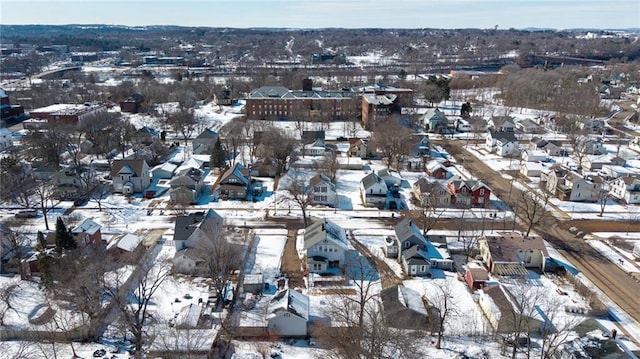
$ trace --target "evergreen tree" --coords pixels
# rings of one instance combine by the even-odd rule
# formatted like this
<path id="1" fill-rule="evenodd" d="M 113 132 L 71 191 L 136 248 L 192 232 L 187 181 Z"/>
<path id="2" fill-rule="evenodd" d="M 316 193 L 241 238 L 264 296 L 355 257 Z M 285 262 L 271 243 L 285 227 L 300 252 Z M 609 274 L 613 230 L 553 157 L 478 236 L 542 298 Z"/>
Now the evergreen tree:
<path id="1" fill-rule="evenodd" d="M 467 119 L 465 118 L 469 118 L 472 111 L 473 111 L 472 108 L 471 104 L 467 101 L 466 103 L 462 104 L 461 109 L 461 117 Z"/>
<path id="2" fill-rule="evenodd" d="M 74 249 L 78 246 L 75 240 L 72 236 L 70 231 L 66 227 L 60 216 L 58 217 L 56 223 L 56 251 L 60 254 L 63 250 L 68 249 Z"/>
<path id="3" fill-rule="evenodd" d="M 226 152 L 222 146 L 220 139 L 217 139 L 211 153 L 210 162 L 210 168 L 219 168 L 226 167 L 226 160 L 227 156 Z"/>

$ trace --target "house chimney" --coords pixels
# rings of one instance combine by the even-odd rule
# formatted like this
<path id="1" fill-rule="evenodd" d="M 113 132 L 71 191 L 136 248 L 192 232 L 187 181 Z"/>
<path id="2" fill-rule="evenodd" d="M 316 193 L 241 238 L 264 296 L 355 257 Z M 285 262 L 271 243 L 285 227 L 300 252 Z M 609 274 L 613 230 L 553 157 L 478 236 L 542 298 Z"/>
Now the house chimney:
<path id="1" fill-rule="evenodd" d="M 312 79 L 308 78 L 304 78 L 302 82 L 302 90 L 305 91 L 312 91 L 313 87 L 313 83 Z"/>

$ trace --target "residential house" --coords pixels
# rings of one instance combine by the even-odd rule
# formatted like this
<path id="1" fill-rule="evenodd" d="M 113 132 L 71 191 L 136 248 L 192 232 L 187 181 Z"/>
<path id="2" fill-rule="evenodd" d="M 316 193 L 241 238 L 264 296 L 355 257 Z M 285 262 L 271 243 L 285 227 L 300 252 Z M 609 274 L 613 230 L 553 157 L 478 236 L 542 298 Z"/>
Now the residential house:
<path id="1" fill-rule="evenodd" d="M 582 162 L 583 168 L 590 171 L 594 171 L 602 169 L 604 165 L 625 166 L 626 164 L 626 160 L 618 156 L 615 156 L 611 154 L 605 154 L 603 155 L 590 155 L 584 156 Z"/>
<path id="2" fill-rule="evenodd" d="M 530 119 L 525 119 L 518 121 L 515 125 L 516 128 L 520 130 L 524 133 L 532 134 L 536 134 L 543 133 L 544 129 L 538 124 L 534 121 Z"/>
<path id="3" fill-rule="evenodd" d="M 487 269 L 479 265 L 472 266 L 473 262 L 469 262 L 467 266 L 464 276 L 464 280 L 467 285 L 471 290 L 480 289 L 484 287 L 489 278 Z"/>
<path id="4" fill-rule="evenodd" d="M 101 225 L 97 223 L 91 219 L 85 219 L 78 225 L 71 230 L 71 234 L 79 246 L 96 245 L 101 244 L 102 238 L 101 229 Z"/>
<path id="5" fill-rule="evenodd" d="M 345 258 L 345 253 L 349 246 L 347 239 L 347 235 L 344 229 L 328 219 L 323 219 L 314 223 L 305 229 L 301 250 L 306 251 L 307 263 L 307 270 L 312 273 L 327 273 L 343 267 Z"/>
<path id="6" fill-rule="evenodd" d="M 335 184 L 331 182 L 329 178 L 322 174 L 319 173 L 312 177 L 309 182 L 309 186 L 311 201 L 314 204 L 332 206 L 337 206 L 338 202 L 338 197 Z"/>
<path id="7" fill-rule="evenodd" d="M 205 172 L 197 168 L 182 168 L 170 182 L 170 198 L 173 203 L 186 204 L 195 203 L 201 192 L 204 184 Z"/>
<path id="8" fill-rule="evenodd" d="M 187 248 L 179 250 L 175 254 L 173 260 L 173 270 L 177 273 L 192 275 L 202 274 L 206 274 L 205 261 L 202 256 L 202 251 L 197 248 Z"/>
<path id="9" fill-rule="evenodd" d="M 492 274 L 508 276 L 527 276 L 527 269 L 533 269 L 544 273 L 546 260 L 549 256 L 544 242 L 541 237 L 534 235 L 525 238 L 521 233 L 513 231 L 514 232 L 494 232 L 481 236 L 478 240 L 479 253 L 484 263 Z"/>
<path id="10" fill-rule="evenodd" d="M 403 268 L 408 275 L 413 276 L 428 276 L 430 272 L 431 265 L 430 260 L 426 251 L 422 249 L 417 245 L 416 245 L 402 251 L 401 257 L 401 261 Z"/>
<path id="11" fill-rule="evenodd" d="M 489 151 L 497 154 L 503 157 L 517 157 L 520 153 L 519 143 L 513 132 L 503 131 L 489 131 L 489 134 L 486 139 L 486 146 Z"/>
<path id="12" fill-rule="evenodd" d="M 416 144 L 417 151 L 417 155 L 420 156 L 430 156 L 431 154 L 431 144 L 428 135 L 419 135 L 419 139 Z"/>
<path id="13" fill-rule="evenodd" d="M 223 173 L 218 181 L 218 184 L 215 190 L 222 199 L 238 199 L 243 200 L 247 199 L 250 183 L 250 170 L 239 163 L 236 164 Z"/>
<path id="14" fill-rule="evenodd" d="M 348 156 L 351 157 L 366 158 L 370 154 L 368 150 L 367 143 L 363 139 L 357 138 L 349 138 L 349 145 Z"/>
<path id="15" fill-rule="evenodd" d="M 61 200 L 73 200 L 83 196 L 84 190 L 82 184 L 81 173 L 87 169 L 72 167 L 67 167 L 57 172 L 51 179 L 54 187 L 53 192 L 53 198 Z"/>
<path id="16" fill-rule="evenodd" d="M 639 173 L 638 169 L 617 165 L 603 165 L 601 169 L 597 173 L 606 180 L 609 181 L 616 179 L 620 177 L 636 177 Z"/>
<path id="17" fill-rule="evenodd" d="M 414 246 L 418 246 L 422 249 L 426 249 L 427 245 L 427 241 L 418 227 L 410 218 L 405 218 L 394 226 L 394 230 L 396 238 L 402 251 L 410 248 Z"/>
<path id="18" fill-rule="evenodd" d="M 384 181 L 388 189 L 390 189 L 396 187 L 401 187 L 402 183 L 402 178 L 398 172 L 392 171 L 386 168 L 383 168 L 377 172 L 378 176 Z"/>
<path id="19" fill-rule="evenodd" d="M 0 128 L 0 151 L 2 151 L 9 148 L 13 146 L 13 142 L 12 133 L 8 128 Z"/>
<path id="20" fill-rule="evenodd" d="M 561 200 L 565 201 L 586 202 L 594 202 L 598 200 L 603 180 L 599 177 L 584 177 L 565 168 L 559 167 L 552 167 L 541 172 L 541 186 Z"/>
<path id="21" fill-rule="evenodd" d="M 609 183 L 610 193 L 615 199 L 622 201 L 627 204 L 640 204 L 640 178 L 636 176 L 633 177 L 630 176 L 626 177 L 621 177 L 617 178 Z"/>
<path id="22" fill-rule="evenodd" d="M 523 313 L 522 306 L 503 285 L 496 285 L 486 287 L 481 291 L 478 303 L 483 312 L 494 330 L 498 333 L 502 333 L 511 334 L 516 331 L 523 333 L 528 333 L 539 332 L 543 327 L 544 323 L 540 319 L 529 316 L 528 313 Z"/>
<path id="23" fill-rule="evenodd" d="M 180 251 L 186 248 L 194 247 L 199 242 L 205 238 L 210 239 L 220 235 L 223 231 L 224 219 L 216 212 L 212 208 L 205 212 L 198 212 L 176 217 L 173 240 L 177 251 Z"/>
<path id="24" fill-rule="evenodd" d="M 431 177 L 438 179 L 450 179 L 454 174 L 450 172 L 447 167 L 443 162 L 436 160 L 430 160 L 425 166 L 425 173 Z"/>
<path id="25" fill-rule="evenodd" d="M 449 120 L 445 114 L 440 110 L 436 107 L 437 108 L 430 109 L 424 114 L 422 118 L 422 122 L 428 132 L 441 132 L 454 126 L 450 126 Z"/>
<path id="26" fill-rule="evenodd" d="M 527 177 L 540 177 L 542 172 L 544 168 L 542 164 L 537 162 L 525 162 L 522 166 L 520 170 L 521 174 Z"/>
<path id="27" fill-rule="evenodd" d="M 250 175 L 253 177 L 268 177 L 275 178 L 278 173 L 278 167 L 274 160 L 262 159 L 257 159 L 250 167 Z"/>
<path id="28" fill-rule="evenodd" d="M 605 129 L 606 125 L 605 121 L 601 119 L 591 118 L 585 118 L 578 121 L 578 127 L 589 132 L 598 134 L 602 133 Z"/>
<path id="29" fill-rule="evenodd" d="M 174 163 L 170 162 L 166 162 L 155 167 L 151 170 L 152 176 L 154 180 L 169 179 L 173 178 L 178 167 L 178 165 Z"/>
<path id="30" fill-rule="evenodd" d="M 543 162 L 547 161 L 548 157 L 547 153 L 541 150 L 532 150 L 528 149 L 523 151 L 521 155 L 523 160 L 527 162 Z"/>
<path id="31" fill-rule="evenodd" d="M 604 145 L 602 137 L 583 137 L 579 142 L 578 146 L 585 154 L 592 155 L 600 155 L 608 153 Z"/>
<path id="32" fill-rule="evenodd" d="M 567 156 L 568 152 L 562 145 L 561 143 L 556 141 L 539 140 L 535 142 L 536 148 L 545 152 L 549 156 L 560 157 Z"/>
<path id="33" fill-rule="evenodd" d="M 430 180 L 424 177 L 421 177 L 414 183 L 412 193 L 414 197 L 418 200 L 421 206 L 433 208 L 445 208 L 450 206 L 452 195 L 447 185 L 447 182 L 440 180 Z"/>
<path id="34" fill-rule="evenodd" d="M 447 186 L 452 195 L 452 203 L 462 206 L 469 207 L 487 207 L 490 202 L 490 197 L 491 191 L 488 186 L 479 180 L 464 180 L 453 178 L 447 182 Z"/>
<path id="35" fill-rule="evenodd" d="M 132 142 L 138 144 L 151 145 L 155 141 L 160 139 L 160 133 L 152 128 L 147 126 L 143 126 L 142 128 L 136 130 L 136 131 L 133 135 Z"/>
<path id="36" fill-rule="evenodd" d="M 148 187 L 151 182 L 150 170 L 145 160 L 141 159 L 123 159 L 119 160 L 115 160 L 112 164 L 111 171 L 111 176 L 113 183 L 114 192 L 121 193 L 128 195 L 143 192 L 146 187 Z"/>
<path id="37" fill-rule="evenodd" d="M 398 259 L 400 256 L 400 246 L 396 237 L 394 236 L 386 236 L 385 239 L 385 243 L 384 250 L 386 257 Z"/>
<path id="38" fill-rule="evenodd" d="M 267 312 L 268 333 L 280 337 L 306 337 L 308 334 L 307 326 L 309 319 L 309 297 L 292 289 L 284 289 L 275 294 L 269 301 Z"/>
<path id="39" fill-rule="evenodd" d="M 515 121 L 511 117 L 505 116 L 493 116 L 488 122 L 488 128 L 493 131 L 502 132 L 514 132 L 515 128 Z"/>
<path id="40" fill-rule="evenodd" d="M 323 156 L 327 150 L 327 148 L 323 139 L 318 139 L 313 142 L 314 143 L 306 144 L 303 146 L 302 155 L 305 156 Z"/>
<path id="41" fill-rule="evenodd" d="M 429 321 L 429 315 L 421 295 L 418 292 L 403 285 L 396 285 L 383 289 L 380 293 L 385 315 L 385 320 L 390 327 L 402 329 L 415 330 L 425 330 Z"/>
<path id="42" fill-rule="evenodd" d="M 361 196 L 365 205 L 370 206 L 376 206 L 380 207 L 385 205 L 387 198 L 388 187 L 383 179 L 374 172 L 371 172 L 362 179 L 360 183 L 360 188 Z"/>
<path id="43" fill-rule="evenodd" d="M 192 146 L 193 150 L 193 154 L 202 154 L 209 155 L 211 154 L 216 142 L 219 138 L 218 133 L 210 129 L 206 129 L 196 137 L 193 141 Z"/>

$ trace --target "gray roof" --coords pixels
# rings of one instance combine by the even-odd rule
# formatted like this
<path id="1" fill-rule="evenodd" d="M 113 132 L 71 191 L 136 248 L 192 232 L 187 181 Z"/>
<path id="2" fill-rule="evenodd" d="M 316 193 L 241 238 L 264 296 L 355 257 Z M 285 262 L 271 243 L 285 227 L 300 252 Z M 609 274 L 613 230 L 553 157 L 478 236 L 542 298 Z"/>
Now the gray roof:
<path id="1" fill-rule="evenodd" d="M 348 244 L 345 230 L 332 221 L 327 219 L 323 219 L 318 221 L 306 228 L 304 235 L 304 249 L 306 250 L 322 240 L 326 239 L 344 247 L 348 247 Z"/>
<path id="2" fill-rule="evenodd" d="M 395 226 L 394 229 L 396 236 L 400 242 L 410 239 L 413 243 L 417 244 L 426 245 L 426 241 L 419 228 L 413 221 L 408 218 L 405 218 Z"/>
<path id="3" fill-rule="evenodd" d="M 371 173 L 365 176 L 361 181 L 362 185 L 366 189 L 373 187 L 376 183 L 380 183 L 386 187 L 386 185 L 384 181 L 380 176 L 373 172 L 371 172 Z"/>
<path id="4" fill-rule="evenodd" d="M 210 209 L 205 213 L 201 212 L 191 213 L 185 216 L 178 216 L 176 219 L 174 234 L 174 240 L 187 240 L 195 230 L 200 228 L 207 233 L 214 231 L 223 224 L 224 220 L 219 214 L 212 209 Z"/>
<path id="5" fill-rule="evenodd" d="M 269 302 L 268 318 L 270 318 L 286 311 L 303 319 L 308 320 L 309 318 L 309 297 L 301 293 L 291 289 L 285 289 L 275 294 Z"/>

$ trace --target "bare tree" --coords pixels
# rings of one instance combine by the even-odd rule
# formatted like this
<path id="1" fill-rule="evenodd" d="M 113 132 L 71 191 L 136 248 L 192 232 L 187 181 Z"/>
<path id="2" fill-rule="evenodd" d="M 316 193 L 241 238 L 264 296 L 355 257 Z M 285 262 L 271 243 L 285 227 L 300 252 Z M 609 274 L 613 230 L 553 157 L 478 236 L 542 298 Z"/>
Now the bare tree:
<path id="1" fill-rule="evenodd" d="M 196 130 L 199 123 L 197 118 L 193 114 L 192 110 L 188 109 L 182 109 L 178 111 L 170 114 L 169 113 L 167 121 L 170 127 L 176 132 L 181 134 L 183 138 L 185 143 L 185 147 L 187 146 L 187 142 L 192 135 Z"/>
<path id="2" fill-rule="evenodd" d="M 18 303 L 15 303 L 15 296 L 19 293 L 20 289 L 20 282 L 16 281 L 7 281 L 0 285 L 0 325 L 4 326 L 5 324 L 4 320 L 6 315 L 9 311 L 17 311 Z"/>
<path id="3" fill-rule="evenodd" d="M 158 333 L 155 333 L 152 347 L 154 353 L 161 354 L 163 358 L 172 359 L 197 359 L 203 357 L 202 352 L 209 350 L 213 341 L 213 333 L 211 330 L 194 328 L 178 328 L 168 323 L 164 323 L 156 326 L 159 327 Z"/>
<path id="4" fill-rule="evenodd" d="M 454 299 L 452 295 L 452 290 L 450 282 L 446 281 L 434 281 L 435 295 L 428 300 L 427 301 L 432 305 L 431 310 L 432 315 L 436 320 L 433 324 L 438 336 L 436 347 L 437 349 L 441 349 L 446 327 L 447 320 L 449 320 L 451 316 L 456 314 L 457 310 Z"/>
<path id="5" fill-rule="evenodd" d="M 280 187 L 284 192 L 284 199 L 294 202 L 299 207 L 302 212 L 304 226 L 307 227 L 308 223 L 307 209 L 312 204 L 313 198 L 313 194 L 311 189 L 309 186 L 309 179 L 301 172 L 291 169 L 287 176 L 281 178 L 280 183 Z"/>
<path id="6" fill-rule="evenodd" d="M 272 127 L 267 130 L 261 135 L 255 152 L 256 156 L 265 160 L 274 162 L 277 168 L 276 172 L 279 175 L 287 171 L 288 164 L 288 159 L 295 147 L 297 142 L 294 138 L 290 136 L 280 129 Z"/>
<path id="7" fill-rule="evenodd" d="M 54 206 L 53 200 L 53 196 L 55 189 L 51 181 L 47 179 L 48 180 L 43 180 L 38 183 L 35 188 L 35 193 L 42 213 L 44 218 L 45 224 L 46 229 L 49 230 L 48 213 Z"/>
<path id="8" fill-rule="evenodd" d="M 571 148 L 573 157 L 575 158 L 579 170 L 582 170 L 584 160 L 588 154 L 589 146 L 587 131 L 580 127 L 580 122 L 585 118 L 572 116 L 570 117 L 562 117 L 557 120 L 560 129 L 566 134 L 568 142 Z"/>
<path id="9" fill-rule="evenodd" d="M 388 168 L 394 168 L 398 171 L 401 171 L 405 157 L 409 155 L 415 151 L 417 138 L 413 134 L 412 130 L 402 126 L 395 120 L 388 120 L 375 128 L 371 143 L 375 149 L 381 153 L 384 161 Z"/>
<path id="10" fill-rule="evenodd" d="M 106 290 L 121 314 L 128 329 L 132 334 L 134 339 L 133 341 L 136 352 L 136 358 L 142 358 L 143 353 L 142 348 L 145 338 L 145 326 L 149 317 L 148 308 L 152 298 L 161 286 L 170 275 L 170 265 L 168 261 L 162 260 L 153 262 L 147 261 L 136 268 L 130 280 L 120 271 L 116 271 L 115 285 Z M 128 283 L 130 283 L 128 287 L 124 287 Z"/>
<path id="11" fill-rule="evenodd" d="M 27 279 L 27 274 L 23 265 L 22 264 L 22 260 L 23 252 L 26 247 L 30 246 L 31 240 L 27 234 L 20 229 L 16 229 L 12 230 L 7 228 L 7 230 L 0 234 L 1 245 L 4 247 L 3 256 L 5 256 L 10 253 L 11 255 L 10 259 L 8 263 L 11 266 L 17 269 L 21 279 Z"/>
<path id="12" fill-rule="evenodd" d="M 203 274 L 211 278 L 213 286 L 217 292 L 218 304 L 222 302 L 225 289 L 234 272 L 240 268 L 245 251 L 242 243 L 231 242 L 232 233 L 225 230 L 224 225 L 211 222 L 206 222 L 208 226 L 215 227 L 207 229 L 208 237 L 200 240 L 195 246 L 197 250 L 197 257 L 203 261 Z"/>
<path id="13" fill-rule="evenodd" d="M 18 158 L 7 157 L 1 160 L 0 183 L 3 183 L 0 187 L 0 197 L 4 200 L 17 202 L 26 208 L 31 207 L 33 200 L 33 196 L 35 188 L 35 182 L 32 176 L 28 165 L 24 162 L 18 160 Z"/>
<path id="14" fill-rule="evenodd" d="M 598 193 L 598 201 L 600 206 L 600 210 L 599 215 L 601 218 L 604 214 L 605 208 L 609 200 L 612 197 L 609 191 L 609 185 L 605 182 L 603 181 L 600 185 L 600 187 Z"/>
<path id="15" fill-rule="evenodd" d="M 332 183 L 336 183 L 337 172 L 340 166 L 339 167 L 338 157 L 335 150 L 325 152 L 323 157 L 319 163 L 319 169 L 329 178 Z"/>
<path id="16" fill-rule="evenodd" d="M 538 192 L 518 191 L 519 195 L 519 198 L 515 204 L 515 207 L 526 222 L 525 238 L 529 236 L 530 232 L 539 225 L 544 223 L 550 219 L 550 213 L 547 209 L 548 203 L 552 195 L 547 191 Z"/>

